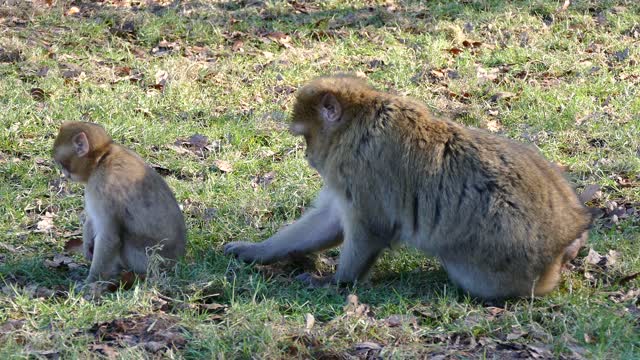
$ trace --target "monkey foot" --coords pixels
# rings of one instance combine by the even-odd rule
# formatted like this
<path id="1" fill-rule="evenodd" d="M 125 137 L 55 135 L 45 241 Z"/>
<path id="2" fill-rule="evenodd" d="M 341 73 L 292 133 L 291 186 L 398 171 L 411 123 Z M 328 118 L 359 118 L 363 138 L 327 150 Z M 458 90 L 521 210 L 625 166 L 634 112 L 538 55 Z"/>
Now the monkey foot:
<path id="1" fill-rule="evenodd" d="M 333 275 L 329 275 L 320 277 L 314 275 L 310 273 L 305 273 L 298 275 L 295 279 L 303 283 L 312 288 L 326 288 L 336 284 L 335 279 Z"/>

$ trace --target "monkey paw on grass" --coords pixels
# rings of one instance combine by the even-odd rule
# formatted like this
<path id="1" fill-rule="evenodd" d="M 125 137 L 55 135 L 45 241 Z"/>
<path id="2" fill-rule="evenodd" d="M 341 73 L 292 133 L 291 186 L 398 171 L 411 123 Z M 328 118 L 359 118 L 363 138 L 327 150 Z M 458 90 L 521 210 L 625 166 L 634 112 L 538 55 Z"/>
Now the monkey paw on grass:
<path id="1" fill-rule="evenodd" d="M 316 276 L 310 273 L 306 272 L 305 273 L 298 275 L 295 279 L 305 284 L 311 288 L 327 288 L 338 284 L 336 280 L 334 275 Z"/>
<path id="2" fill-rule="evenodd" d="M 255 243 L 244 241 L 239 241 L 226 244 L 224 248 L 224 253 L 227 255 L 232 255 L 245 262 L 254 262 L 260 264 L 267 264 L 276 261 L 269 253 L 268 249 L 265 248 L 262 243 Z"/>

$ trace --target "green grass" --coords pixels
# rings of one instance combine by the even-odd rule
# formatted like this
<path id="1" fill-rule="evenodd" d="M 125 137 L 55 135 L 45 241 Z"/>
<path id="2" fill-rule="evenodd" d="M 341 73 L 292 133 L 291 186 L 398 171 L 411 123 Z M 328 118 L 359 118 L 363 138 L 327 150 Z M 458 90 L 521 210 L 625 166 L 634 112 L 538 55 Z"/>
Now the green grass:
<path id="1" fill-rule="evenodd" d="M 335 1 L 299 3 L 308 14 L 298 12 L 287 1 L 230 2 L 201 0 L 131 7 L 129 1 L 80 2 L 78 15 L 64 16 L 71 4 L 59 0 L 55 6 L 5 5 L 0 9 L 0 207 L 0 358 L 50 356 L 52 351 L 66 359 L 103 356 L 90 344 L 108 343 L 95 337 L 93 325 L 138 315 L 173 315 L 186 340 L 184 346 L 153 354 L 136 345 L 116 347 L 121 357 L 232 358 L 344 358 L 379 354 L 358 344 L 369 342 L 381 345 L 383 358 L 434 356 L 503 358 L 515 353 L 529 357 L 536 351 L 553 356 L 632 359 L 640 357 L 639 280 L 617 283 L 622 277 L 640 271 L 640 59 L 640 5 L 635 1 L 576 1 L 560 13 L 561 1 L 393 1 Z M 613 249 L 621 254 L 614 264 L 599 270 L 583 261 L 586 248 L 557 291 L 539 300 L 510 300 L 499 310 L 465 297 L 449 281 L 437 262 L 405 248 L 385 255 L 376 266 L 371 284 L 345 289 L 307 289 L 292 279 L 300 272 L 314 269 L 314 262 L 261 267 L 242 264 L 221 254 L 224 243 L 241 239 L 260 241 L 299 216 L 321 187 L 321 179 L 304 161 L 302 140 L 288 134 L 286 120 L 296 88 L 315 76 L 339 72 L 362 73 L 378 88 L 414 97 L 426 103 L 435 113 L 472 126 L 486 128 L 537 146 L 549 160 L 566 165 L 568 177 L 580 188 L 599 183 L 603 194 L 590 205 L 604 207 L 607 201 L 630 204 L 637 212 L 611 228 L 607 217 L 595 225 L 588 247 L 604 254 Z M 174 272 L 93 302 L 84 300 L 73 288 L 87 273 L 86 262 L 75 256 L 79 269 L 49 268 L 44 261 L 63 251 L 64 244 L 78 230 L 83 206 L 81 185 L 57 181 L 61 179 L 48 154 L 58 127 L 64 120 L 87 120 L 103 124 L 117 141 L 133 149 L 150 162 L 168 169 L 166 178 L 183 207 L 189 228 L 188 256 Z M 203 158 L 167 146 L 198 133 L 208 136 L 212 150 Z M 354 314 L 344 307 L 350 292 L 371 308 L 367 314 Z M 159 69 L 170 75 L 162 92 L 151 88 Z M 54 214 L 52 229 L 38 233 L 37 224 L 47 212 Z M 394 314 L 414 317 L 393 328 L 384 320 Z M 197 310 L 211 301 L 228 307 L 212 314 Z M 254 178 L 274 171 L 274 182 L 256 187 Z M 277 31 L 290 35 L 282 44 L 269 40 L 265 34 Z M 152 53 L 162 39 L 174 44 L 162 56 Z M 228 173 L 215 170 L 216 160 L 229 161 L 234 170 Z M 138 82 L 123 79 L 124 66 L 141 75 Z M 305 329 L 305 313 L 314 315 L 315 326 Z M 465 48 L 464 40 L 482 42 L 479 47 Z M 323 255 L 324 259 L 336 257 L 336 250 Z M 456 57 L 451 52 L 452 47 L 463 51 Z M 45 97 L 32 96 L 36 87 Z M 69 78 L 71 68 L 81 75 Z M 479 76 L 483 69 L 493 77 Z"/>

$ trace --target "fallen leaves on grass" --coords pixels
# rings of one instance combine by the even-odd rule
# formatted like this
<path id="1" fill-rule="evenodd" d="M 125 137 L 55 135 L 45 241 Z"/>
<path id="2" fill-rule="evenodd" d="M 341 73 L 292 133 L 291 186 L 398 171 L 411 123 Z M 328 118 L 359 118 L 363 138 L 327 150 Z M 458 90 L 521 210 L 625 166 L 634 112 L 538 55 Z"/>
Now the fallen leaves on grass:
<path id="1" fill-rule="evenodd" d="M 476 65 L 476 75 L 478 79 L 482 82 L 493 82 L 498 79 L 498 77 L 500 73 L 500 69 L 498 68 L 494 68 L 486 69 L 480 65 Z"/>
<path id="2" fill-rule="evenodd" d="M 65 16 L 71 16 L 78 15 L 80 12 L 80 8 L 79 8 L 76 6 L 72 6 L 65 12 Z"/>
<path id="3" fill-rule="evenodd" d="M 613 267 L 617 263 L 620 253 L 614 250 L 610 250 L 607 254 L 602 255 L 593 249 L 589 249 L 588 255 L 582 260 L 582 269 L 584 277 L 588 280 L 590 284 L 594 285 L 600 282 L 608 284 L 612 283 L 618 276 Z"/>
<path id="4" fill-rule="evenodd" d="M 497 120 L 490 120 L 486 122 L 486 129 L 492 132 L 497 133 L 501 132 L 503 128 L 502 127 L 501 123 Z"/>
<path id="5" fill-rule="evenodd" d="M 443 49 L 453 55 L 455 57 L 456 57 L 462 53 L 463 51 L 462 49 L 456 48 L 450 48 L 446 49 Z"/>
<path id="6" fill-rule="evenodd" d="M 498 92 L 490 97 L 490 101 L 492 102 L 496 102 L 500 100 L 509 100 L 517 96 L 516 94 L 509 92 Z"/>
<path id="7" fill-rule="evenodd" d="M 36 231 L 34 232 L 43 232 L 41 233 L 53 231 L 55 227 L 53 223 L 53 220 L 55 216 L 55 214 L 48 211 L 43 215 L 40 215 L 39 220 L 36 225 Z"/>
<path id="8" fill-rule="evenodd" d="M 347 303 L 344 307 L 345 316 L 350 317 L 348 316 L 362 317 L 366 316 L 371 317 L 373 316 L 370 306 L 367 304 L 360 303 L 357 295 L 353 294 L 349 294 L 346 299 Z"/>
<path id="9" fill-rule="evenodd" d="M 305 316 L 305 329 L 306 331 L 310 331 L 313 327 L 315 324 L 315 318 L 312 314 L 308 313 L 306 313 Z"/>
<path id="10" fill-rule="evenodd" d="M 209 320 L 217 321 L 223 319 L 224 314 L 228 309 L 228 305 L 215 302 L 212 300 L 220 296 L 220 292 L 212 292 L 204 285 L 206 294 L 202 296 L 197 300 L 200 302 L 189 302 L 177 300 L 160 294 L 153 300 L 155 311 L 168 312 L 173 312 L 189 310 L 194 311 L 202 315 L 209 315 Z"/>
<path id="11" fill-rule="evenodd" d="M 611 200 L 606 202 L 604 208 L 602 208 L 605 221 L 603 225 L 606 228 L 615 228 L 622 220 L 631 219 L 634 221 L 640 221 L 640 204 L 623 200 L 615 201 Z"/>
<path id="12" fill-rule="evenodd" d="M 155 353 L 172 348 L 177 349 L 183 348 L 187 342 L 185 336 L 186 330 L 177 324 L 180 319 L 164 314 L 150 314 L 148 315 L 137 315 L 127 318 L 114 320 L 97 324 L 90 328 L 89 332 L 94 334 L 96 340 L 89 346 L 90 351 L 97 352 L 110 358 L 116 358 L 119 353 L 118 348 L 122 348 L 138 346 L 150 353 Z"/>
<path id="13" fill-rule="evenodd" d="M 214 165 L 212 167 L 213 170 L 219 171 L 224 173 L 228 173 L 232 171 L 233 171 L 233 166 L 227 161 L 218 159 L 214 161 Z"/>
<path id="14" fill-rule="evenodd" d="M 44 260 L 44 265 L 51 268 L 57 268 L 62 269 L 66 268 L 70 270 L 77 269 L 83 266 L 77 263 L 73 258 L 65 255 L 59 254 L 55 254 L 53 258 L 51 259 Z"/>
<path id="15" fill-rule="evenodd" d="M 209 140 L 207 136 L 200 134 L 195 134 L 186 139 L 179 138 L 175 141 L 174 145 L 169 145 L 168 147 L 173 150 L 180 154 L 185 154 L 192 153 L 196 155 L 201 158 L 206 158 L 209 152 L 215 151 L 220 149 L 220 144 L 217 142 L 209 143 Z"/>
<path id="16" fill-rule="evenodd" d="M 2 48 L 0 48 L 0 63 L 16 63 L 24 60 L 24 58 L 22 54 L 19 50 L 6 50 Z"/>
<path id="17" fill-rule="evenodd" d="M 375 342 L 368 341 L 366 342 L 358 343 L 353 346 L 355 354 L 358 358 L 367 359 L 377 359 L 383 347 L 383 346 Z"/>
<path id="18" fill-rule="evenodd" d="M 164 92 L 167 81 L 169 76 L 167 72 L 163 70 L 158 70 L 155 75 L 155 83 L 149 86 L 151 88 L 160 91 L 160 92 Z"/>
<path id="19" fill-rule="evenodd" d="M 615 264 L 620 255 L 620 253 L 614 250 L 610 250 L 606 255 L 601 255 L 593 249 L 590 249 L 588 254 L 584 261 L 592 265 L 596 265 L 602 268 L 606 268 L 610 266 Z"/>
<path id="20" fill-rule="evenodd" d="M 165 40 L 161 40 L 151 51 L 152 55 L 157 56 L 164 56 L 172 53 L 179 50 L 180 49 L 180 45 L 176 42 L 169 42 Z"/>
<path id="21" fill-rule="evenodd" d="M 12 338 L 16 343 L 20 344 L 24 344 L 26 341 L 24 333 L 26 332 L 22 331 L 26 321 L 23 319 L 18 319 L 14 320 L 10 319 L 0 325 L 0 340 L 4 340 L 7 338 Z"/>
<path id="22" fill-rule="evenodd" d="M 417 330 L 417 324 L 418 320 L 417 316 L 400 314 L 398 315 L 392 315 L 384 320 L 387 326 L 391 327 L 410 326 Z"/>
<path id="23" fill-rule="evenodd" d="M 115 84 L 120 82 L 127 81 L 133 83 L 140 83 L 144 78 L 144 74 L 140 71 L 136 69 L 133 69 L 127 66 L 118 67 L 114 68 L 114 75 L 118 77 L 111 82 Z"/>
<path id="24" fill-rule="evenodd" d="M 579 199 L 581 203 L 587 203 L 594 199 L 600 198 L 602 195 L 601 189 L 599 185 L 597 184 L 591 184 L 586 186 L 578 196 Z"/>
<path id="25" fill-rule="evenodd" d="M 254 191 L 258 189 L 259 187 L 263 188 L 263 189 L 267 187 L 276 179 L 276 175 L 275 171 L 271 171 L 261 175 L 257 175 L 251 178 L 251 186 L 254 190 Z"/>
<path id="26" fill-rule="evenodd" d="M 273 31 L 275 32 L 270 32 L 262 34 L 261 35 L 261 39 L 265 42 L 271 42 L 271 41 L 275 42 L 281 46 L 285 48 L 292 48 L 290 35 L 280 31 Z"/>
<path id="27" fill-rule="evenodd" d="M 632 274 L 624 276 L 619 279 L 617 283 L 620 285 L 623 285 L 633 280 L 634 280 L 640 276 L 640 272 L 637 272 Z"/>
<path id="28" fill-rule="evenodd" d="M 31 88 L 30 93 L 33 99 L 37 101 L 41 102 L 47 99 L 48 98 L 48 94 L 46 94 L 44 90 L 40 88 Z"/>

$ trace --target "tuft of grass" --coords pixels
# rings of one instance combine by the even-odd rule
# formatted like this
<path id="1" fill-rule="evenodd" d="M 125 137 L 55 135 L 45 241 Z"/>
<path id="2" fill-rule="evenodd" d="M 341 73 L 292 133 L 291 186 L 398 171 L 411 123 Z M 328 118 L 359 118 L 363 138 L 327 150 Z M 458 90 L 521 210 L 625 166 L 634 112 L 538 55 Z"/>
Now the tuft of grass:
<path id="1" fill-rule="evenodd" d="M 562 2 L 547 0 L 494 1 L 286 1 L 230 2 L 190 1 L 151 1 L 57 2 L 52 8 L 36 2 L 8 2 L 0 11 L 0 170 L 0 356 L 4 358 L 58 355 L 68 359 L 104 356 L 94 344 L 110 345 L 121 357 L 220 358 L 359 357 L 412 358 L 442 355 L 461 357 L 553 356 L 632 359 L 640 357 L 638 279 L 619 284 L 620 279 L 640 271 L 640 110 L 639 81 L 640 6 L 635 0 L 577 1 L 561 12 Z M 335 249 L 307 262 L 264 266 L 245 265 L 222 255 L 222 244 L 239 239 L 262 240 L 302 214 L 321 186 L 321 179 L 305 164 L 302 141 L 288 134 L 286 124 L 295 89 L 313 77 L 337 72 L 362 73 L 378 88 L 417 98 L 438 114 L 471 126 L 482 127 L 537 146 L 549 160 L 562 164 L 579 191 L 589 184 L 600 184 L 603 194 L 590 205 L 626 204 L 636 212 L 614 224 L 608 215 L 595 224 L 588 247 L 601 254 L 618 251 L 617 261 L 601 269 L 583 260 L 589 249 L 582 251 L 575 270 L 565 273 L 561 287 L 546 298 L 512 300 L 492 307 L 467 298 L 451 284 L 437 262 L 411 249 L 399 249 L 384 255 L 375 267 L 371 283 L 345 289 L 307 289 L 292 279 L 303 270 L 331 270 Z M 75 292 L 76 282 L 87 274 L 87 262 L 73 255 L 74 266 L 51 267 L 44 262 L 63 252 L 66 241 L 77 236 L 83 205 L 81 186 L 63 181 L 50 160 L 50 149 L 59 125 L 68 119 L 101 122 L 116 139 L 162 169 L 184 211 L 189 229 L 188 254 L 175 271 L 91 302 Z M 186 340 L 184 346 L 168 347 L 153 355 L 140 344 L 112 343 L 96 336 L 96 325 L 134 315 L 159 315 L 175 316 Z M 203 157 L 174 144 L 195 134 L 207 135 L 210 147 Z M 353 293 L 364 306 L 359 313 L 346 307 L 346 295 Z M 154 87 L 159 70 L 169 73 L 161 91 Z M 39 231 L 38 222 L 52 216 L 53 227 Z M 231 173 L 218 170 L 219 160 L 233 165 Z M 316 324 L 307 328 L 307 314 L 313 315 Z M 67 15 L 72 6 L 78 7 L 78 14 Z M 388 325 L 396 315 L 400 324 Z"/>

